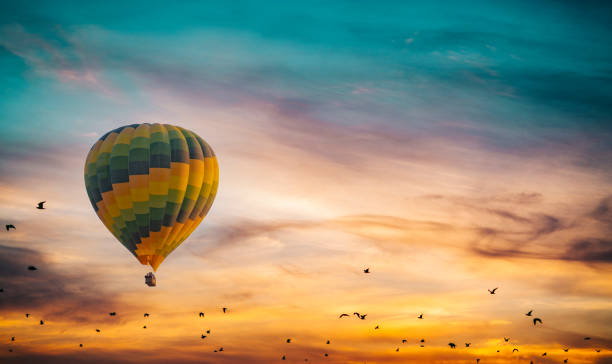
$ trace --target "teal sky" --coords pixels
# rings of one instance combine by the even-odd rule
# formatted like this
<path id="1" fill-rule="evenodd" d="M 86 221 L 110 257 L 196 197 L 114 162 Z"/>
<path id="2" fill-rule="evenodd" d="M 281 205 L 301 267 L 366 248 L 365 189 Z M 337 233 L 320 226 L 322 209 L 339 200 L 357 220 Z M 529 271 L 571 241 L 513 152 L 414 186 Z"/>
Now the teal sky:
<path id="1" fill-rule="evenodd" d="M 457 123 L 473 123 L 478 138 L 500 147 L 516 148 L 552 137 L 567 142 L 577 137 L 593 138 L 596 145 L 603 133 L 609 137 L 611 88 L 610 75 L 611 54 L 609 6 L 594 2 L 515 2 L 508 4 L 475 1 L 468 6 L 457 2 L 429 2 L 425 5 L 406 2 L 310 2 L 299 5 L 282 2 L 269 2 L 264 6 L 254 2 L 210 3 L 188 2 L 178 7 L 169 7 L 160 2 L 97 3 L 63 2 L 3 3 L 1 52 L 3 93 L 0 110 L 5 129 L 2 138 L 36 138 L 28 133 L 34 126 L 57 131 L 81 119 L 77 129 L 85 130 L 97 117 L 120 118 L 139 108 L 155 109 L 143 88 L 163 86 L 168 92 L 193 101 L 203 93 L 221 103 L 240 104 L 245 98 L 271 102 L 287 112 L 309 114 L 327 123 L 350 124 L 379 123 L 399 128 L 439 128 L 438 123 L 444 120 L 446 132 Z M 85 92 L 70 86 L 70 80 L 90 88 Z M 120 106 L 107 96 L 120 90 Z M 83 115 L 95 105 L 98 110 L 96 117 Z"/>
<path id="2" fill-rule="evenodd" d="M 323 350 L 330 350 L 329 363 L 471 363 L 478 356 L 486 363 L 507 363 L 510 354 L 519 362 L 539 361 L 544 350 L 557 363 L 566 358 L 563 348 L 571 347 L 571 363 L 610 363 L 612 356 L 612 160 L 612 3 L 593 1 L 439 1 L 203 2 L 109 1 L 0 1 L 0 224 L 13 223 L 18 229 L 0 234 L 0 335 L 18 337 L 13 354 L 0 347 L 0 358 L 15 362 L 75 362 L 83 358 L 74 343 L 85 341 L 89 363 L 272 363 L 286 353 L 292 362 L 323 360 Z M 120 126 L 141 122 L 177 124 L 195 132 L 211 145 L 219 160 L 220 182 L 215 204 L 202 224 L 160 267 L 155 291 L 141 284 L 146 271 L 105 229 L 92 210 L 83 184 L 83 165 L 89 148 L 105 133 Z M 213 312 L 205 319 L 215 333 L 203 343 L 194 312 Z M 50 322 L 44 329 L 23 324 L 24 309 Z M 368 321 L 340 321 L 338 312 L 368 312 Z M 145 309 L 158 319 L 142 335 L 142 313 Z M 545 322 L 535 328 L 523 315 L 532 308 Z M 21 267 L 36 263 L 42 275 L 33 276 Z M 109 306 L 120 313 L 120 322 L 108 321 Z M 45 199 L 49 208 L 41 213 L 32 206 Z M 211 356 L 218 345 L 227 348 L 223 356 Z M 427 337 L 427 352 L 417 345 L 421 337 Z M 453 352 L 446 344 L 453 340 L 462 347 Z M 499 295 L 489 296 L 487 289 L 499 286 Z M 94 336 L 93 327 L 102 327 L 104 335 Z M 218 313 L 227 304 L 233 316 Z M 396 351 L 402 337 L 412 340 Z M 287 350 L 286 337 L 294 337 L 294 344 Z M 520 345 L 520 353 L 514 354 L 510 345 Z M 333 346 L 320 345 L 332 336 Z M 414 319 L 424 311 L 427 321 Z"/>

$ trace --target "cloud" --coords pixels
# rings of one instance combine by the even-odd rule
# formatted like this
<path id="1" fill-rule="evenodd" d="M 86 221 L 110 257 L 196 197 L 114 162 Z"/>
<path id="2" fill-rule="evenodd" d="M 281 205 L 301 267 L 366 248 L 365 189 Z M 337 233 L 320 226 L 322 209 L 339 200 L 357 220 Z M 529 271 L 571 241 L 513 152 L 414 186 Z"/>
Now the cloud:
<path id="1" fill-rule="evenodd" d="M 581 239 L 569 244 L 565 252 L 562 256 L 563 259 L 597 263 L 612 263 L 612 239 L 584 238 L 586 239 Z"/>
<path id="2" fill-rule="evenodd" d="M 112 296 L 106 295 L 103 289 L 98 285 L 96 276 L 85 271 L 61 272 L 54 266 L 44 254 L 31 249 L 0 245 L 0 287 L 4 288 L 4 292 L 0 296 L 0 311 L 5 313 L 18 311 L 20 316 L 27 312 L 35 313 L 39 318 L 44 312 L 45 318 L 56 319 L 61 321 L 66 319 L 65 315 L 70 314 L 70 319 L 79 322 L 89 321 L 90 314 L 95 314 L 99 317 L 111 307 L 115 301 Z M 31 265 L 36 266 L 38 271 L 30 271 L 26 268 Z"/>

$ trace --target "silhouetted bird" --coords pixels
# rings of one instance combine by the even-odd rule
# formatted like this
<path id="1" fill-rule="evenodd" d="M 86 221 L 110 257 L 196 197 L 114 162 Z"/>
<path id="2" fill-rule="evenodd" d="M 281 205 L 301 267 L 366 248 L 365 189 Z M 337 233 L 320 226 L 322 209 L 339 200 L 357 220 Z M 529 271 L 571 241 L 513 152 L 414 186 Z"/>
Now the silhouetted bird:
<path id="1" fill-rule="evenodd" d="M 94 330 L 98 333 L 100 333 L 100 329 L 96 329 Z"/>
<path id="2" fill-rule="evenodd" d="M 144 317 L 149 317 L 149 313 L 144 313 Z"/>
<path id="3" fill-rule="evenodd" d="M 376 330 L 380 328 L 379 327 L 377 324 L 374 329 Z"/>
<path id="4" fill-rule="evenodd" d="M 565 358 L 563 362 L 565 363 L 569 362 L 568 361 L 567 357 L 566 360 Z"/>
<path id="5" fill-rule="evenodd" d="M 406 339 L 402 339 L 402 343 L 406 343 L 408 341 Z"/>
<path id="6" fill-rule="evenodd" d="M 39 209 L 45 209 L 43 205 L 45 202 L 46 204 L 46 201 L 42 201 L 40 202 L 39 202 L 36 208 Z"/>
<path id="7" fill-rule="evenodd" d="M 206 332 L 208 334 L 210 334 L 210 330 L 211 331 L 209 328 Z"/>
<path id="8" fill-rule="evenodd" d="M 15 341 L 15 337 L 13 337 L 15 336 L 11 337 L 11 341 Z"/>
<path id="9" fill-rule="evenodd" d="M 362 271 L 367 274 L 371 272 L 370 271 L 369 268 L 367 268 Z"/>
<path id="10" fill-rule="evenodd" d="M 542 320 L 539 318 L 534 318 L 533 321 L 534 327 L 537 323 L 538 321 L 541 325 L 542 324 Z"/>
<path id="11" fill-rule="evenodd" d="M 224 350 L 223 347 L 220 347 L 219 350 L 221 352 Z"/>
<path id="12" fill-rule="evenodd" d="M 421 314 L 416 318 L 420 319 L 423 319 L 423 314 Z"/>
<path id="13" fill-rule="evenodd" d="M 327 344 L 329 345 L 330 344 L 330 340 L 327 340 L 326 343 Z"/>
<path id="14" fill-rule="evenodd" d="M 82 349 L 83 345 L 84 344 L 79 344 L 79 348 L 80 346 Z"/>
<path id="15" fill-rule="evenodd" d="M 528 316 L 532 316 L 532 314 L 533 310 L 530 310 L 529 312 L 524 315 Z"/>
<path id="16" fill-rule="evenodd" d="M 31 271 L 35 271 L 38 269 L 34 266 L 28 266 L 28 267 L 27 269 Z"/>
<path id="17" fill-rule="evenodd" d="M 476 363 L 479 363 L 480 361 L 480 360 L 478 357 L 476 360 Z"/>
<path id="18" fill-rule="evenodd" d="M 286 357 L 284 356 L 282 356 L 282 360 L 286 360 Z"/>
<path id="19" fill-rule="evenodd" d="M 501 351 L 499 350 L 495 351 L 498 353 Z"/>
<path id="20" fill-rule="evenodd" d="M 328 357 L 328 353 L 325 353 L 324 356 L 327 357 Z"/>
<path id="21" fill-rule="evenodd" d="M 516 352 L 520 351 L 516 348 L 515 347 L 512 351 L 513 352 L 517 351 Z"/>
<path id="22" fill-rule="evenodd" d="M 44 321 L 42 320 L 40 320 L 40 325 L 44 325 Z"/>
<path id="23" fill-rule="evenodd" d="M 568 352 L 569 350 L 569 348 L 563 349 L 565 351 L 563 352 Z"/>
<path id="24" fill-rule="evenodd" d="M 12 224 L 9 224 L 5 225 L 7 231 L 9 231 L 10 228 L 11 230 L 11 228 L 16 230 L 16 227 Z"/>
<path id="25" fill-rule="evenodd" d="M 504 341 L 507 342 L 508 342 L 510 338 L 508 338 L 504 337 Z"/>
<path id="26" fill-rule="evenodd" d="M 425 342 L 425 339 L 421 339 L 420 342 L 423 343 Z"/>
<path id="27" fill-rule="evenodd" d="M 595 350 L 598 354 L 601 350 L 602 349 L 595 349 Z"/>
<path id="28" fill-rule="evenodd" d="M 204 313 L 202 312 L 200 312 L 199 315 L 199 317 L 204 317 Z"/>
<path id="29" fill-rule="evenodd" d="M 367 314 L 360 315 L 358 312 L 354 312 L 354 316 L 355 314 L 359 319 L 364 320 L 365 320 L 365 319 L 367 315 Z"/>
<path id="30" fill-rule="evenodd" d="M 493 294 L 491 295 L 495 294 L 495 293 L 498 288 L 498 287 L 495 288 L 491 290 L 488 290 L 490 294 Z"/>
<path id="31" fill-rule="evenodd" d="M 4 289 L 2 288 L 0 288 L 0 293 L 3 293 L 4 291 Z"/>
<path id="32" fill-rule="evenodd" d="M 146 329 L 148 327 L 145 325 L 144 324 L 143 329 Z"/>
<path id="33" fill-rule="evenodd" d="M 202 334 L 201 337 L 201 339 L 205 339 L 207 336 Z"/>
<path id="34" fill-rule="evenodd" d="M 591 340 L 591 338 L 589 337 L 585 337 L 584 340 Z"/>
<path id="35" fill-rule="evenodd" d="M 291 343 L 291 339 L 289 337 L 287 340 L 286 338 L 286 343 Z"/>
<path id="36" fill-rule="evenodd" d="M 225 313 L 226 313 L 228 309 L 225 307 L 222 308 L 224 314 Z"/>
<path id="37" fill-rule="evenodd" d="M 13 352 L 13 349 L 8 349 L 9 352 Z"/>
<path id="38" fill-rule="evenodd" d="M 453 349 L 456 347 L 456 344 L 455 344 L 451 342 L 451 343 L 448 344 L 452 350 Z"/>
<path id="39" fill-rule="evenodd" d="M 345 313 L 342 314 L 338 317 L 340 318 L 345 317 L 349 317 L 349 315 Z"/>
<path id="40" fill-rule="evenodd" d="M 396 352 L 399 352 L 399 346 L 396 350 Z"/>
<path id="41" fill-rule="evenodd" d="M 465 347 L 470 347 L 471 343 L 465 343 Z"/>
<path id="42" fill-rule="evenodd" d="M 25 316 L 27 318 L 29 318 L 30 314 L 28 313 L 26 313 Z"/>
<path id="43" fill-rule="evenodd" d="M 547 354 L 545 351 L 542 355 L 542 356 L 546 356 Z"/>

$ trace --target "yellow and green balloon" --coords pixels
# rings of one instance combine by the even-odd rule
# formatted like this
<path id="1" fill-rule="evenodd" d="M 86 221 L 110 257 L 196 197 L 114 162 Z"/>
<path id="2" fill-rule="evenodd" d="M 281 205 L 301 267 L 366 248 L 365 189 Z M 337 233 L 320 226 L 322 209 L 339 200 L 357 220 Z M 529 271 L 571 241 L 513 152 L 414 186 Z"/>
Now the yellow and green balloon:
<path id="1" fill-rule="evenodd" d="M 111 232 L 143 265 L 150 265 L 155 271 L 165 258 L 189 236 L 206 216 L 212 205 L 217 191 L 219 176 L 217 159 L 212 149 L 203 139 L 193 132 L 183 128 L 167 124 L 151 124 L 145 123 L 124 126 L 111 131 L 103 136 L 92 146 L 85 163 L 85 184 L 90 201 L 99 218 Z"/>

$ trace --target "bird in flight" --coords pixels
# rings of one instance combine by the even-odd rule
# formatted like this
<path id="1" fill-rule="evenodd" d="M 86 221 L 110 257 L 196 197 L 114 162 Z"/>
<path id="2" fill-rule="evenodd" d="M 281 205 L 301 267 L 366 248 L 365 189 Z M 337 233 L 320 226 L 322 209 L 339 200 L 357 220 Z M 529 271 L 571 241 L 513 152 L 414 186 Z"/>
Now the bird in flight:
<path id="1" fill-rule="evenodd" d="M 480 361 L 480 360 L 478 357 L 476 360 L 476 363 L 479 363 Z"/>
<path id="2" fill-rule="evenodd" d="M 338 317 L 340 318 L 345 317 L 349 317 L 349 315 L 345 313 L 342 314 Z"/>
<path id="3" fill-rule="evenodd" d="M 602 349 L 595 349 L 595 350 L 598 354 L 601 350 Z"/>
<path id="4" fill-rule="evenodd" d="M 379 329 L 379 327 L 377 324 L 374 329 L 377 330 Z"/>
<path id="5" fill-rule="evenodd" d="M 11 228 L 16 230 L 16 227 L 12 224 L 9 224 L 5 225 L 7 231 L 9 231 Z"/>
<path id="6" fill-rule="evenodd" d="M 491 295 L 495 294 L 496 290 L 500 287 L 497 287 L 491 290 L 490 289 L 488 290 L 490 294 L 493 294 Z"/>
<path id="7" fill-rule="evenodd" d="M 569 350 L 569 348 L 565 348 L 564 350 L 563 348 L 564 352 L 568 352 Z"/>
<path id="8" fill-rule="evenodd" d="M 542 320 L 539 318 L 534 318 L 533 321 L 534 327 L 537 323 L 538 321 L 541 325 L 542 324 Z"/>
<path id="9" fill-rule="evenodd" d="M 203 334 L 201 334 L 201 339 L 205 339 L 207 336 Z"/>
<path id="10" fill-rule="evenodd" d="M 109 315 L 112 316 L 116 316 L 116 312 L 110 312 Z"/>
<path id="11" fill-rule="evenodd" d="M 569 362 L 568 361 L 567 357 L 566 360 L 565 358 L 563 362 L 565 363 Z"/>
<path id="12" fill-rule="evenodd" d="M 406 339 L 402 339 L 402 343 L 406 343 L 408 341 Z"/>
<path id="13" fill-rule="evenodd" d="M 33 266 L 28 266 L 28 267 L 27 269 L 31 271 L 36 271 L 37 269 L 37 267 Z"/>
<path id="14" fill-rule="evenodd" d="M 591 338 L 589 337 L 585 337 L 584 340 L 591 340 Z"/>
<path id="15" fill-rule="evenodd" d="M 284 360 L 286 360 L 286 357 L 283 355 L 281 359 Z"/>
<path id="16" fill-rule="evenodd" d="M 40 325 L 44 325 L 44 321 L 42 320 L 40 320 Z"/>
<path id="17" fill-rule="evenodd" d="M 396 350 L 396 352 L 399 352 L 399 346 Z"/>
<path id="18" fill-rule="evenodd" d="M 144 324 L 143 329 L 146 329 L 148 327 L 145 325 Z"/>
<path id="19" fill-rule="evenodd" d="M 199 317 L 204 317 L 204 313 L 202 312 L 200 312 L 199 315 Z"/>
<path id="20" fill-rule="evenodd" d="M 149 317 L 149 313 L 144 313 L 144 317 Z"/>
<path id="21" fill-rule="evenodd" d="M 38 203 L 36 208 L 39 209 L 45 209 L 43 205 L 45 205 L 43 204 L 47 202 L 46 201 L 42 201 Z"/>
<path id="22" fill-rule="evenodd" d="M 447 345 L 449 345 L 451 349 L 454 349 L 456 346 L 457 345 L 451 342 Z"/>
<path id="23" fill-rule="evenodd" d="M 287 340 L 286 338 L 286 343 L 291 343 L 291 339 L 289 337 Z"/>
<path id="24" fill-rule="evenodd" d="M 365 319 L 367 315 L 367 314 L 360 315 L 358 312 L 354 312 L 354 316 L 355 314 L 359 319 L 364 320 L 365 320 Z"/>
<path id="25" fill-rule="evenodd" d="M 82 342 L 80 345 L 79 343 L 79 347 L 83 347 L 83 346 Z"/>
<path id="26" fill-rule="evenodd" d="M 0 293 L 3 293 L 4 291 L 4 289 L 2 288 L 0 288 Z"/>
<path id="27" fill-rule="evenodd" d="M 367 274 L 371 272 L 370 271 L 369 268 L 367 268 L 362 271 Z"/>
<path id="28" fill-rule="evenodd" d="M 542 355 L 542 356 L 546 356 L 547 354 L 545 351 Z"/>
<path id="29" fill-rule="evenodd" d="M 420 342 L 423 343 L 425 342 L 425 339 L 421 339 Z"/>
<path id="30" fill-rule="evenodd" d="M 327 340 L 326 343 L 327 344 L 329 345 L 330 344 L 330 340 Z"/>
<path id="31" fill-rule="evenodd" d="M 533 310 L 530 310 L 529 312 L 524 315 L 528 316 L 532 316 L 532 314 Z"/>
<path id="32" fill-rule="evenodd" d="M 29 318 L 30 314 L 28 313 L 26 313 L 25 316 L 27 318 Z"/>
<path id="33" fill-rule="evenodd" d="M 228 308 L 224 307 L 222 309 L 224 314 L 225 313 L 228 311 Z"/>
<path id="34" fill-rule="evenodd" d="M 517 351 L 516 352 L 520 351 L 516 348 L 515 347 L 512 351 L 513 352 Z"/>
<path id="35" fill-rule="evenodd" d="M 210 329 L 209 329 L 205 332 L 208 334 L 210 334 Z"/>
<path id="36" fill-rule="evenodd" d="M 465 343 L 465 347 L 470 347 L 471 343 Z"/>
<path id="37" fill-rule="evenodd" d="M 94 330 L 98 333 L 100 333 L 100 329 L 96 329 Z"/>
<path id="38" fill-rule="evenodd" d="M 423 319 L 423 314 L 421 314 L 416 318 L 420 319 Z"/>
<path id="39" fill-rule="evenodd" d="M 324 356 L 327 357 L 328 357 L 328 353 L 325 353 Z"/>
<path id="40" fill-rule="evenodd" d="M 507 342 L 508 342 L 510 338 L 508 338 L 504 337 L 504 341 Z"/>
<path id="41" fill-rule="evenodd" d="M 15 336 L 11 337 L 11 341 L 15 341 L 15 337 L 13 337 Z"/>

